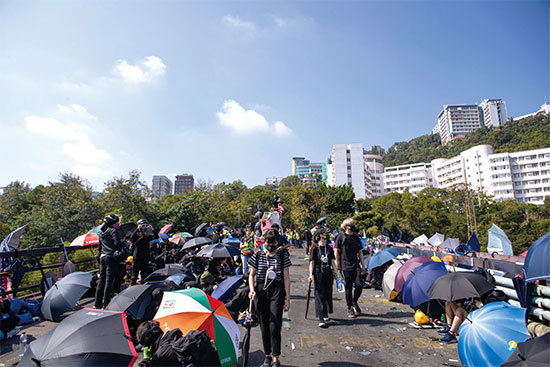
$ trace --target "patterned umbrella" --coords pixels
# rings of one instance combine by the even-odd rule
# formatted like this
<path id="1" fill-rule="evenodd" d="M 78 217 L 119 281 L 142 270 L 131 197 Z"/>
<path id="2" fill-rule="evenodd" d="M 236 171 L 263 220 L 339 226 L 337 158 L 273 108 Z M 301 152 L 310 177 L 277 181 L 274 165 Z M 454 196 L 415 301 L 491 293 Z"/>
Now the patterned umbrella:
<path id="1" fill-rule="evenodd" d="M 71 242 L 70 246 L 86 246 L 97 245 L 99 242 L 99 238 L 97 234 L 91 233 L 87 233 L 76 238 Z"/>
<path id="2" fill-rule="evenodd" d="M 154 320 L 159 322 L 161 328 L 166 332 L 175 328 L 179 328 L 185 336 L 191 330 L 206 330 L 211 339 L 214 341 L 218 354 L 220 360 L 221 366 L 229 366 L 237 364 L 240 333 L 238 326 L 232 319 L 224 304 L 208 295 L 200 289 L 194 288 L 170 292 L 164 292 L 163 298 Z"/>
<path id="3" fill-rule="evenodd" d="M 15 250 L 19 247 L 20 239 L 21 236 L 27 227 L 27 225 L 25 225 L 19 228 L 18 228 L 12 232 L 1 242 L 0 247 L 0 251 L 3 252 L 8 252 L 14 250 Z"/>

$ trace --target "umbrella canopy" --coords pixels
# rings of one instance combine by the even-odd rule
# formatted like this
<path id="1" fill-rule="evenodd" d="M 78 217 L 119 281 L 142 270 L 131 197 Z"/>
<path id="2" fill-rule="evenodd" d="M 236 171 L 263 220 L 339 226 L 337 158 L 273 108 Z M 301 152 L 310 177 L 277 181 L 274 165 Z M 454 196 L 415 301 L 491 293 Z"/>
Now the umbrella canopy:
<path id="1" fill-rule="evenodd" d="M 326 221 L 327 219 L 327 217 L 325 216 L 320 218 L 319 218 L 316 223 L 317 225 L 322 223 Z"/>
<path id="2" fill-rule="evenodd" d="M 19 247 L 21 235 L 23 234 L 27 227 L 27 225 L 18 228 L 9 234 L 0 244 L 0 252 L 7 252 L 15 250 Z"/>
<path id="3" fill-rule="evenodd" d="M 529 249 L 524 263 L 524 270 L 526 281 L 530 282 L 538 280 L 549 279 L 550 277 L 550 265 L 548 259 L 550 259 L 550 231 L 532 244 Z"/>
<path id="4" fill-rule="evenodd" d="M 211 297 L 215 298 L 224 303 L 228 301 L 232 297 L 243 282 L 243 275 L 236 275 L 226 279 L 216 287 L 216 289 L 212 292 Z"/>
<path id="5" fill-rule="evenodd" d="M 114 297 L 106 308 L 106 310 L 113 311 L 125 312 L 130 315 L 136 320 L 141 320 L 152 300 L 152 292 L 156 287 L 152 284 L 137 284 L 139 285 L 134 285 L 125 289 Z"/>
<path id="6" fill-rule="evenodd" d="M 120 225 L 120 230 L 122 239 L 128 239 L 130 238 L 136 233 L 137 229 L 137 224 L 133 223 L 129 222 L 131 223 L 125 223 Z"/>
<path id="7" fill-rule="evenodd" d="M 397 292 L 401 292 L 404 284 L 412 270 L 431 260 L 431 258 L 427 256 L 415 256 L 405 261 L 396 274 L 394 284 L 394 288 Z"/>
<path id="8" fill-rule="evenodd" d="M 222 240 L 222 243 L 235 246 L 239 246 L 241 242 L 241 240 L 237 238 L 231 237 Z"/>
<path id="9" fill-rule="evenodd" d="M 227 258 L 240 255 L 240 250 L 232 246 L 220 243 L 216 244 L 212 244 L 207 246 L 197 253 L 196 257 L 219 258 Z"/>
<path id="10" fill-rule="evenodd" d="M 186 238 L 177 236 L 173 236 L 168 239 L 168 241 L 171 243 L 175 245 L 182 246 L 186 244 L 188 242 Z"/>
<path id="11" fill-rule="evenodd" d="M 525 258 L 527 256 L 528 250 L 526 250 L 524 251 L 517 256 L 521 257 Z"/>
<path id="12" fill-rule="evenodd" d="M 99 234 L 101 231 L 102 224 L 100 225 L 95 227 L 88 231 L 88 233 L 91 233 L 99 235 Z"/>
<path id="13" fill-rule="evenodd" d="M 165 332 L 175 328 L 179 328 L 185 336 L 191 330 L 206 330 L 208 334 L 215 344 L 219 357 L 222 366 L 228 366 L 237 364 L 238 352 L 240 333 L 238 326 L 232 319 L 224 304 L 220 301 L 208 295 L 200 289 L 192 288 L 183 290 L 164 293 L 161 305 L 154 318 L 154 320 L 159 322 L 160 326 Z"/>
<path id="14" fill-rule="evenodd" d="M 164 233 L 165 234 L 169 232 L 173 225 L 174 224 L 168 224 L 164 226 L 160 229 L 159 234 L 162 233 Z"/>
<path id="15" fill-rule="evenodd" d="M 516 349 L 518 344 L 528 339 L 529 335 L 524 320 L 524 309 L 509 304 L 505 302 L 492 302 L 470 313 L 459 329 L 458 353 L 462 364 L 466 366 L 500 366 L 512 353 Z"/>
<path id="16" fill-rule="evenodd" d="M 510 356 L 501 366 L 504 367 L 516 367 L 539 366 L 546 366 L 550 365 L 550 332 L 536 338 L 519 343 Z"/>
<path id="17" fill-rule="evenodd" d="M 412 244 L 421 245 L 425 244 L 428 240 L 428 237 L 425 235 L 423 234 L 413 239 Z"/>
<path id="18" fill-rule="evenodd" d="M 513 256 L 512 245 L 510 241 L 504 231 L 494 224 L 488 229 L 488 240 L 487 251 L 490 253 L 496 252 L 500 254 Z"/>
<path id="19" fill-rule="evenodd" d="M 435 262 L 431 261 L 423 264 L 412 271 L 407 278 L 402 290 L 403 303 L 414 307 L 430 300 L 428 293 L 428 290 L 434 281 L 448 273 L 445 265 L 441 262 Z"/>
<path id="20" fill-rule="evenodd" d="M 468 272 L 453 272 L 443 276 L 434 281 L 428 291 L 430 299 L 438 299 L 452 301 L 469 298 L 479 298 L 483 295 L 494 289 L 494 285 L 489 282 L 485 277 L 478 273 Z"/>
<path id="21" fill-rule="evenodd" d="M 447 249 L 453 250 L 457 249 L 455 248 L 460 245 L 460 240 L 457 238 L 448 238 L 440 245 L 443 247 Z"/>
<path id="22" fill-rule="evenodd" d="M 30 343 L 27 351 L 18 365 L 23 367 L 50 366 L 132 366 L 138 357 L 132 342 L 125 314 L 120 312 L 96 310 L 84 308 L 69 316 L 56 327 L 37 339 Z"/>
<path id="23" fill-rule="evenodd" d="M 382 265 L 391 260 L 403 252 L 401 249 L 394 247 L 390 248 L 387 248 L 376 253 L 376 254 L 372 255 L 369 261 L 367 266 L 367 270 L 372 270 L 372 269 Z"/>
<path id="24" fill-rule="evenodd" d="M 389 296 L 391 292 L 394 288 L 394 283 L 395 277 L 398 271 L 402 265 L 400 262 L 395 262 L 388 268 L 384 274 L 383 278 L 382 287 L 383 292 L 386 298 L 389 298 Z"/>
<path id="25" fill-rule="evenodd" d="M 480 246 L 479 241 L 475 232 L 473 232 L 468 242 L 468 246 L 470 251 L 479 252 L 480 250 Z"/>
<path id="26" fill-rule="evenodd" d="M 445 240 L 445 236 L 443 234 L 435 233 L 433 236 L 428 239 L 427 244 L 431 246 L 437 246 L 441 245 L 444 241 Z"/>
<path id="27" fill-rule="evenodd" d="M 91 286 L 92 274 L 85 272 L 75 272 L 69 274 L 57 282 L 49 289 L 45 295 L 41 308 L 42 313 L 45 319 L 52 321 L 58 321 L 64 312 L 72 310 L 76 304 Z"/>
<path id="28" fill-rule="evenodd" d="M 159 233 L 159 237 L 161 240 L 165 240 L 170 238 L 171 236 L 165 233 Z"/>
<path id="29" fill-rule="evenodd" d="M 190 281 L 192 279 L 187 268 L 181 264 L 166 264 L 164 268 L 156 270 L 144 279 L 146 281 L 154 281 L 163 280 L 174 274 L 182 273 L 188 275 Z"/>
<path id="30" fill-rule="evenodd" d="M 170 275 L 167 279 L 166 277 L 166 281 L 171 281 L 178 285 L 178 286 L 183 287 L 183 284 L 188 281 L 191 280 L 192 280 L 191 275 L 188 273 L 177 273 L 172 275 Z"/>
<path id="31" fill-rule="evenodd" d="M 71 242 L 70 246 L 86 246 L 97 245 L 99 242 L 99 238 L 97 234 L 91 233 L 87 233 L 76 238 Z"/>
<path id="32" fill-rule="evenodd" d="M 195 230 L 194 235 L 194 237 L 199 237 L 204 233 L 202 232 L 207 232 L 207 228 L 209 227 L 209 223 L 202 223 L 202 224 L 198 226 Z"/>
<path id="33" fill-rule="evenodd" d="M 182 248 L 182 250 L 189 249 L 206 245 L 212 243 L 211 239 L 210 239 L 206 237 L 196 237 L 192 239 L 187 241 Z"/>

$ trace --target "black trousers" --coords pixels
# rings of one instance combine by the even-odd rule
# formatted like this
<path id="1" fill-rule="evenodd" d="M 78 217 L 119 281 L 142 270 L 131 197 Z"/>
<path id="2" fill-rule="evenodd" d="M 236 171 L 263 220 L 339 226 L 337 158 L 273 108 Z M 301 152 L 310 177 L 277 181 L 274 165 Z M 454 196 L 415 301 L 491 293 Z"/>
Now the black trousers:
<path id="1" fill-rule="evenodd" d="M 352 307 L 357 302 L 361 295 L 363 289 L 362 286 L 362 277 L 359 268 L 356 268 L 352 270 L 344 270 L 342 271 L 344 279 L 346 301 L 348 309 Z M 353 286 L 355 282 L 355 290 Z"/>
<path id="2" fill-rule="evenodd" d="M 102 255 L 100 258 L 99 276 L 99 280 L 97 286 L 95 298 L 95 308 L 101 308 L 106 307 L 109 303 L 111 299 L 111 295 L 113 290 L 114 283 L 117 273 L 117 264 L 111 255 Z"/>
<path id="3" fill-rule="evenodd" d="M 148 259 L 136 259 L 134 258 L 132 266 L 132 274 L 131 285 L 135 285 L 137 283 L 138 275 L 141 271 L 141 280 L 145 279 L 149 274 L 149 263 Z"/>
<path id="4" fill-rule="evenodd" d="M 264 353 L 267 355 L 279 356 L 281 352 L 281 339 L 282 317 L 285 299 L 285 292 L 283 283 L 275 281 L 264 290 L 264 284 L 256 284 L 255 288 L 256 292 L 255 305 L 256 312 L 261 330 Z"/>
<path id="5" fill-rule="evenodd" d="M 333 300 L 332 296 L 333 290 L 333 275 L 331 270 L 321 272 L 314 272 L 315 294 L 315 301 L 316 317 L 319 319 L 328 318 L 328 314 L 333 312 Z"/>

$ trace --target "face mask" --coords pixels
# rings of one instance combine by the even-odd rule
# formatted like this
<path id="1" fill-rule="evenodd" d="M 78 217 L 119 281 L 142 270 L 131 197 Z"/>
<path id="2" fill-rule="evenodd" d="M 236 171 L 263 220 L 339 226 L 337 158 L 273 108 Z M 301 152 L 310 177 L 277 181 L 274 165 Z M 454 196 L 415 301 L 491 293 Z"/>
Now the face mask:
<path id="1" fill-rule="evenodd" d="M 278 246 L 276 245 L 267 245 L 266 247 L 269 252 L 274 252 L 276 251 Z"/>

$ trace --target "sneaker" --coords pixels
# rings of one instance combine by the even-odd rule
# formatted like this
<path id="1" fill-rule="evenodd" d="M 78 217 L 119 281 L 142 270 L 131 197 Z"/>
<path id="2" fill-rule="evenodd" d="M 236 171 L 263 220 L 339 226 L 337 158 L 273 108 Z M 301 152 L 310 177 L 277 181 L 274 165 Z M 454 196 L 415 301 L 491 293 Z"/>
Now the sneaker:
<path id="1" fill-rule="evenodd" d="M 457 343 L 456 335 L 449 331 L 440 341 L 442 343 L 448 344 Z"/>
<path id="2" fill-rule="evenodd" d="M 326 323 L 324 321 L 320 321 L 318 325 L 319 327 L 323 328 L 327 327 Z"/>
<path id="3" fill-rule="evenodd" d="M 281 366 L 280 360 L 279 359 L 273 363 L 273 366 Z"/>
<path id="4" fill-rule="evenodd" d="M 362 311 L 357 302 L 354 302 L 354 306 L 353 307 L 357 314 L 360 314 Z"/>
<path id="5" fill-rule="evenodd" d="M 349 308 L 348 311 L 348 318 L 355 318 L 357 316 L 353 309 L 354 308 Z"/>
<path id="6" fill-rule="evenodd" d="M 265 360 L 262 366 L 263 367 L 271 367 L 273 363 L 272 362 L 272 357 L 270 356 L 268 357 L 266 356 Z"/>
<path id="7" fill-rule="evenodd" d="M 329 322 L 332 320 L 328 317 L 324 318 L 323 317 L 323 321 L 325 322 Z"/>
<path id="8" fill-rule="evenodd" d="M 450 326 L 448 325 L 446 326 L 442 329 L 438 330 L 437 332 L 441 334 L 447 334 L 450 330 Z"/>

